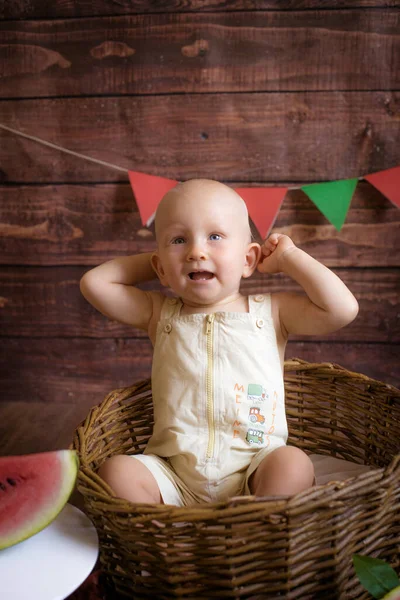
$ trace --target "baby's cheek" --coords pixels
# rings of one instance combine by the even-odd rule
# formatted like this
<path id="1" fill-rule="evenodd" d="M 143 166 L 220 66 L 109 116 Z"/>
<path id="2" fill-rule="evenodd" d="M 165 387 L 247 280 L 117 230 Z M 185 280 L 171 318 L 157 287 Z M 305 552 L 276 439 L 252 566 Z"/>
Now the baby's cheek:
<path id="1" fill-rule="evenodd" d="M 224 270 L 224 274 L 225 278 L 230 280 L 239 279 L 241 278 L 245 265 L 245 261 L 240 261 L 240 259 L 237 259 L 236 264 L 234 261 Z"/>

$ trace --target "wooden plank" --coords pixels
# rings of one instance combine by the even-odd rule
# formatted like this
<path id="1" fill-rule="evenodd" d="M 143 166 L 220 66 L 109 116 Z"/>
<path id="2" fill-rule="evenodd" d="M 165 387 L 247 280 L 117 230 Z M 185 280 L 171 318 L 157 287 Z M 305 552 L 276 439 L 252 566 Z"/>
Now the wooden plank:
<path id="1" fill-rule="evenodd" d="M 0 370 L 2 385 L 2 393 L 0 404 L 11 401 L 28 403 L 35 402 L 58 404 L 83 405 L 85 409 L 101 402 L 111 390 L 131 385 L 140 380 L 150 378 L 151 374 L 152 347 L 149 340 L 132 338 L 128 339 L 111 338 L 100 340 L 84 338 L 73 338 L 69 339 L 49 338 L 2 338 L 0 350 Z"/>
<path id="2" fill-rule="evenodd" d="M 72 441 L 75 429 L 86 416 L 91 406 L 84 401 L 80 404 L 73 404 L 65 402 L 53 403 L 31 402 L 23 401 L 19 402 L 6 400 L 0 403 L 0 456 L 18 455 L 39 452 L 43 452 L 68 448 Z"/>
<path id="3" fill-rule="evenodd" d="M 0 186 L 0 264 L 45 266 L 75 264 L 92 266 L 118 256 L 155 250 L 154 226 L 148 229 L 142 226 L 131 188 L 125 184 L 106 184 L 102 185 L 70 186 Z M 400 211 L 367 182 L 360 182 L 357 187 L 345 223 L 340 233 L 333 227 L 301 190 L 292 190 L 287 193 L 276 221 L 274 230 L 289 235 L 296 244 L 329 267 L 359 267 L 400 266 L 399 238 L 400 220 Z M 241 182 L 229 184 L 240 188 Z M 256 240 L 261 241 L 256 231 Z"/>
<path id="4" fill-rule="evenodd" d="M 144 0 L 129 0 L 129 2 L 116 2 L 108 0 L 96 0 L 96 4 L 91 0 L 57 0 L 45 3 L 41 0 L 18 0 L 18 2 L 3 2 L 0 6 L 0 19 L 32 19 L 71 18 L 93 16 L 177 12 L 224 12 L 246 10 L 258 11 L 265 10 L 306 10 L 315 8 L 322 9 L 320 0 L 214 0 L 208 3 L 203 0 Z M 356 8 L 385 8 L 398 6 L 398 0 L 326 0 L 323 5 L 323 9 Z"/>
<path id="5" fill-rule="evenodd" d="M 381 9 L 398 7 L 398 0 L 328 0 L 321 6 L 320 0 L 217 0 L 207 3 L 202 0 L 146 0 L 131 0 L 125 3 L 117 3 L 106 0 L 97 0 L 95 6 L 92 0 L 57 0 L 51 3 L 44 3 L 39 0 L 19 0 L 18 3 L 3 3 L 0 7 L 0 19 L 50 19 L 88 17 L 134 14 L 195 12 L 216 13 L 220 12 L 253 11 L 277 10 L 296 11 L 315 9 L 324 10 L 336 9 L 375 8 Z"/>
<path id="6" fill-rule="evenodd" d="M 392 90 L 400 87 L 400 13 L 386 8 L 379 11 L 353 10 L 324 10 L 259 12 L 255 11 L 214 13 L 154 14 L 131 16 L 7 23 L 0 24 L 0 96 L 4 98 L 17 97 L 49 97 L 116 94 L 146 94 L 202 92 L 333 90 Z"/>
<path id="7" fill-rule="evenodd" d="M 10 402 L 27 404 L 36 403 L 53 406 L 55 410 L 51 414 L 65 419 L 65 428 L 70 429 L 68 423 L 74 425 L 85 416 L 90 407 L 100 403 L 111 390 L 128 386 L 151 376 L 152 347 L 149 341 L 141 339 L 107 339 L 97 340 L 85 338 L 63 339 L 14 338 L 1 340 L 0 371 L 2 378 L 2 395 L 0 406 Z M 286 359 L 297 357 L 312 362 L 332 362 L 341 365 L 350 370 L 363 373 L 375 379 L 399 386 L 400 382 L 398 366 L 398 344 L 308 342 L 298 342 L 290 341 L 286 353 Z M 8 425 L 0 418 L 0 440 L 4 437 L 15 441 L 14 421 Z M 39 414 L 36 420 L 27 418 L 27 426 L 32 426 L 41 418 Z M 79 419 L 72 416 L 74 412 L 73 406 L 79 408 Z M 55 428 L 55 441 L 61 432 Z M 71 412 L 65 412 L 64 407 L 71 407 Z"/>
<path id="8" fill-rule="evenodd" d="M 50 267 L 45 269 L 33 267 L 1 267 L 0 271 L 1 307 L 1 335 L 20 337 L 63 337 L 118 338 L 145 337 L 145 333 L 108 319 L 96 311 L 80 294 L 79 281 L 85 270 L 80 267 Z M 399 269 L 333 269 L 352 291 L 359 301 L 360 311 L 354 322 L 337 332 L 315 339 L 356 342 L 398 342 L 400 338 L 400 323 L 398 317 L 398 303 L 400 283 Z M 292 280 L 281 274 L 273 276 L 263 276 L 257 272 L 249 279 L 243 280 L 242 293 L 254 294 L 266 291 L 273 293 L 280 291 L 301 291 L 298 285 Z M 148 289 L 159 289 L 158 281 L 154 281 L 142 287 Z M 308 336 L 300 336 L 292 338 L 298 340 L 309 340 Z"/>
<path id="9" fill-rule="evenodd" d="M 354 342 L 342 343 L 315 342 L 309 341 L 305 342 L 289 341 L 286 351 L 286 358 L 299 358 L 314 363 L 331 362 L 342 366 L 351 371 L 362 373 L 373 379 L 387 383 L 396 387 L 400 387 L 399 359 L 399 348 L 397 344 L 352 343 Z"/>
<path id="10" fill-rule="evenodd" d="M 294 93 L 193 94 L 143 97 L 86 98 L 4 101 L 0 103 L 0 122 L 86 155 L 112 163 L 124 168 L 181 180 L 200 176 L 220 180 L 251 182 L 315 181 L 342 179 L 389 168 L 400 164 L 400 151 L 397 101 L 400 105 L 400 93 L 380 92 L 298 92 Z M 126 174 L 65 154 L 0 129 L 0 180 L 20 183 L 65 182 L 69 183 L 127 181 Z"/>

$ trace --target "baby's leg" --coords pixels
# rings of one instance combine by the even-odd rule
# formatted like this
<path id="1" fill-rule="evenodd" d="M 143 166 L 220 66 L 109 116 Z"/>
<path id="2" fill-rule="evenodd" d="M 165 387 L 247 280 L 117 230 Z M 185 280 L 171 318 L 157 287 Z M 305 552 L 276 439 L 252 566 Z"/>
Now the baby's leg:
<path id="1" fill-rule="evenodd" d="M 118 497 L 128 500 L 135 503 L 162 503 L 161 495 L 156 481 L 150 470 L 142 463 L 127 455 L 115 455 L 106 460 L 100 467 L 98 473 L 100 477 L 106 481 L 114 491 Z"/>
<path id="2" fill-rule="evenodd" d="M 302 491 L 312 486 L 314 479 L 314 468 L 312 463 L 308 456 L 301 450 L 293 446 L 282 446 L 273 451 L 264 458 L 249 479 L 249 488 L 252 494 L 257 496 L 278 495 L 293 495 Z"/>

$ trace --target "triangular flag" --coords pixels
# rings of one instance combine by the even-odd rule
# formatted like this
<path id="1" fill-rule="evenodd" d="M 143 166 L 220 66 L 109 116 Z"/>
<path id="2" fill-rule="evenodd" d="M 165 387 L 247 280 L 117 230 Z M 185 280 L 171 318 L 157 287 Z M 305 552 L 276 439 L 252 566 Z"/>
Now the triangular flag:
<path id="1" fill-rule="evenodd" d="M 365 176 L 362 177 L 367 180 L 393 203 L 400 207 L 400 166 L 396 167 Z"/>
<path id="2" fill-rule="evenodd" d="M 287 187 L 271 188 L 267 187 L 257 188 L 254 187 L 250 188 L 235 188 L 235 190 L 242 198 L 246 204 L 250 217 L 257 229 L 263 239 L 266 239 L 267 235 L 272 227 L 288 188 Z"/>
<path id="3" fill-rule="evenodd" d="M 128 171 L 130 181 L 136 200 L 143 225 L 148 227 L 151 223 L 154 217 L 158 205 L 165 194 L 171 189 L 177 185 L 178 181 L 133 171 Z"/>
<path id="4" fill-rule="evenodd" d="M 342 180 L 318 184 L 313 184 L 300 187 L 324 215 L 335 227 L 339 231 L 344 223 L 354 191 L 358 182 L 358 178 Z"/>

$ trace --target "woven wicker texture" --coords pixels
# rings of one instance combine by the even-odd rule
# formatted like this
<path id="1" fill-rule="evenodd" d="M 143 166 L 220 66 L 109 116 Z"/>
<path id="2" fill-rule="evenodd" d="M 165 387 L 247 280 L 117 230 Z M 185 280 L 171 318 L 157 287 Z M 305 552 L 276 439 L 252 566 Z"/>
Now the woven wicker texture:
<path id="1" fill-rule="evenodd" d="M 269 498 L 240 497 L 224 503 L 205 504 L 187 508 L 159 505 L 133 504 L 113 496 L 112 491 L 96 473 L 101 462 L 115 454 L 142 453 L 152 432 L 153 418 L 150 380 L 110 393 L 99 406 L 94 407 L 74 435 L 73 447 L 79 452 L 81 463 L 78 488 L 84 496 L 87 513 L 96 526 L 100 539 L 100 559 L 110 587 L 123 597 L 138 599 L 197 598 L 225 598 L 238 599 L 279 598 L 293 599 L 306 598 L 342 599 L 371 597 L 359 583 L 352 566 L 352 554 L 358 553 L 386 559 L 398 572 L 400 560 L 400 390 L 332 364 L 311 364 L 296 359 L 285 362 L 285 384 L 289 437 L 288 443 L 299 447 L 308 453 L 327 455 L 374 467 L 371 471 L 345 481 L 315 487 L 293 497 Z"/>

